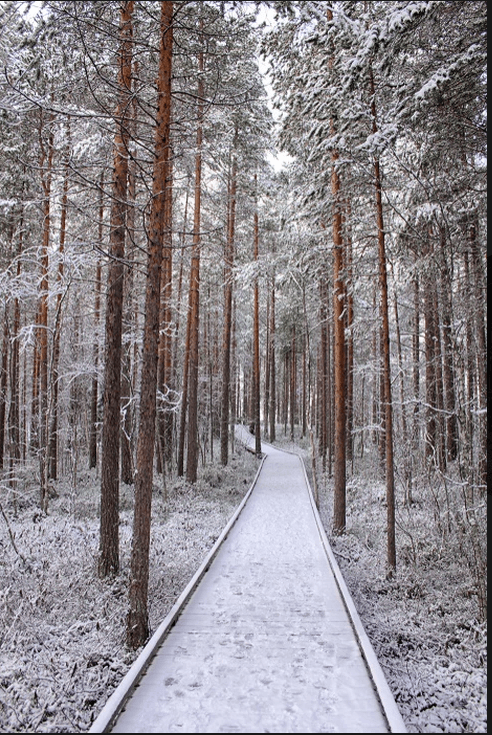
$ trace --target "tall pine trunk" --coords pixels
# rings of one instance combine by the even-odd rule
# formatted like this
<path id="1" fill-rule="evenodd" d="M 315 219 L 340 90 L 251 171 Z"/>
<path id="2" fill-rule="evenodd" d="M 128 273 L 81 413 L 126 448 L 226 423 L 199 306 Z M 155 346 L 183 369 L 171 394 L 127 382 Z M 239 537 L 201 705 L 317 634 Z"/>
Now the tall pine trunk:
<path id="1" fill-rule="evenodd" d="M 8 417 L 8 438 L 10 446 L 9 459 L 10 486 L 15 490 L 15 471 L 21 457 L 20 395 L 20 355 L 19 334 L 21 322 L 20 300 L 17 294 L 14 300 L 13 323 L 10 334 L 11 342 L 10 375 L 10 403 Z M 19 221 L 19 232 L 16 274 L 19 281 L 21 274 L 21 256 L 23 248 L 23 209 Z M 26 384 L 24 374 L 24 390 Z"/>
<path id="2" fill-rule="evenodd" d="M 183 364 L 182 389 L 179 430 L 177 445 L 177 475 L 181 477 L 184 473 L 184 455 L 187 403 L 188 373 L 188 356 L 189 314 L 188 312 L 185 350 Z M 188 178 L 188 184 L 186 190 L 183 222 L 181 240 L 180 264 L 178 282 L 177 304 L 176 309 L 177 316 L 176 323 L 176 338 L 174 342 L 173 357 L 173 366 L 177 365 L 178 345 L 180 330 L 180 318 L 182 298 L 182 291 L 186 234 L 188 217 L 188 207 L 189 199 L 190 181 Z"/>
<path id="3" fill-rule="evenodd" d="M 376 155 L 374 162 L 374 176 L 376 203 L 378 250 L 382 327 L 382 341 L 384 413 L 386 488 L 387 516 L 387 554 L 388 576 L 392 576 L 396 568 L 395 512 L 394 466 L 393 451 L 393 412 L 391 382 L 388 282 L 382 196 L 382 186 L 379 160 Z M 373 134 L 377 134 L 377 124 L 374 81 L 372 69 L 369 69 L 372 123 Z"/>
<path id="4" fill-rule="evenodd" d="M 334 441 L 334 507 L 333 524 L 334 532 L 339 534 L 345 532 L 346 518 L 346 406 L 346 359 L 344 309 L 344 300 L 345 288 L 343 278 L 343 248 L 339 194 L 340 188 L 339 176 L 336 168 L 338 153 L 333 153 L 332 190 L 334 202 L 333 240 L 334 286 L 333 296 L 334 322 L 334 380 L 335 402 Z"/>
<path id="5" fill-rule="evenodd" d="M 97 464 L 98 420 L 98 394 L 99 344 L 99 333 L 101 298 L 102 272 L 101 260 L 98 258 L 95 274 L 94 330 L 95 333 L 92 352 L 93 356 L 93 374 L 91 388 L 91 405 L 90 422 L 89 445 L 89 468 L 96 468 Z M 98 224 L 98 240 L 99 246 L 102 250 L 103 242 L 104 204 L 104 173 L 101 173 Z"/>
<path id="6" fill-rule="evenodd" d="M 198 436 L 198 388 L 199 366 L 199 309 L 200 287 L 201 207 L 202 146 L 203 140 L 204 88 L 204 53 L 200 50 L 198 62 L 198 107 L 195 170 L 195 189 L 193 242 L 190 275 L 189 302 L 189 367 L 187 441 L 187 453 L 186 478 L 191 483 L 195 483 L 197 479 L 199 449 Z M 200 31 L 203 27 L 203 21 L 200 22 Z"/>
<path id="7" fill-rule="evenodd" d="M 68 201 L 69 171 L 70 141 L 70 119 L 67 121 L 67 143 L 66 158 L 61 205 L 59 244 L 58 254 L 59 258 L 57 277 L 57 294 L 53 343 L 53 349 L 51 371 L 50 431 L 49 440 L 49 458 L 48 475 L 50 479 L 56 480 L 58 473 L 58 419 L 59 385 L 59 370 L 62 306 L 63 297 L 62 286 L 64 271 L 64 254 L 66 234 L 66 224 Z"/>
<path id="8" fill-rule="evenodd" d="M 487 441 L 488 437 L 487 426 L 487 345 L 485 315 L 487 299 L 486 294 L 486 281 L 483 262 L 479 248 L 477 218 L 476 213 L 473 213 L 469 226 L 469 245 L 473 278 L 473 289 L 472 300 L 474 307 L 474 314 L 475 356 L 477 376 L 479 445 L 478 452 L 478 480 L 483 493 L 487 486 Z"/>
<path id="9" fill-rule="evenodd" d="M 425 434 L 425 455 L 427 460 L 437 465 L 438 442 L 437 401 L 436 349 L 437 337 L 437 315 L 435 311 L 435 290 L 436 286 L 430 263 L 431 253 L 431 247 L 430 234 L 428 234 L 424 254 L 427 258 L 423 288 L 425 336 L 425 381 L 426 411 Z"/>
<path id="10" fill-rule="evenodd" d="M 276 325 L 275 302 L 275 275 L 273 275 L 271 288 L 270 321 L 269 361 L 270 363 L 270 376 L 269 421 L 269 438 L 270 442 L 274 442 L 276 438 L 276 414 L 277 410 L 276 395 L 277 386 L 276 385 Z"/>
<path id="11" fill-rule="evenodd" d="M 173 407 L 170 392 L 173 387 L 173 341 L 171 301 L 172 293 L 173 251 L 172 249 L 173 201 L 172 193 L 173 187 L 173 178 L 172 155 L 170 150 L 169 163 L 169 171 L 167 187 L 166 207 L 164 225 L 164 241 L 163 264 L 161 291 L 161 343 L 159 389 L 163 397 L 162 401 L 161 422 L 161 453 L 163 466 L 161 471 L 165 472 L 170 465 L 172 460 L 174 419 Z"/>
<path id="12" fill-rule="evenodd" d="M 8 310 L 5 304 L 4 311 L 4 327 L 2 345 L 2 351 L 0 365 L 0 471 L 4 466 L 5 427 L 5 422 L 7 398 L 8 370 L 9 342 L 9 329 Z"/>
<path id="13" fill-rule="evenodd" d="M 344 262 L 343 253 L 341 197 L 340 192 L 340 180 L 338 170 L 339 153 L 335 148 L 332 152 L 332 162 L 331 185 L 333 201 L 333 262 L 334 356 L 334 497 L 333 529 L 335 534 L 340 534 L 345 531 L 346 523 L 346 376 L 344 306 L 345 287 L 343 277 L 343 270 Z M 327 9 L 327 18 L 329 22 L 333 19 L 332 9 Z M 332 136 L 336 133 L 333 118 L 330 123 Z M 332 69 L 334 61 L 333 56 L 329 63 Z"/>
<path id="14" fill-rule="evenodd" d="M 440 251 L 442 266 L 439 279 L 440 291 L 440 299 L 442 306 L 442 319 L 443 375 L 445 393 L 446 429 L 446 460 L 453 461 L 458 457 L 458 423 L 456 409 L 455 369 L 453 359 L 453 330 L 451 276 L 447 260 L 445 247 L 446 241 L 444 227 L 441 234 L 441 251 Z"/>
<path id="15" fill-rule="evenodd" d="M 43 202 L 43 238 L 40 256 L 41 270 L 40 292 L 37 323 L 38 329 L 37 343 L 38 347 L 37 358 L 39 382 L 39 392 L 37 406 L 39 439 L 38 443 L 40 478 L 40 507 L 46 513 L 48 506 L 48 274 L 51 213 L 51 190 L 54 147 L 53 142 L 53 132 L 51 126 L 48 131 L 48 139 L 46 144 L 43 139 L 43 126 L 41 120 L 39 134 L 41 154 L 40 161 L 40 167 L 42 174 Z M 52 122 L 51 116 L 48 123 Z"/>
<path id="16" fill-rule="evenodd" d="M 125 247 L 128 171 L 129 122 L 128 117 L 131 96 L 132 40 L 133 33 L 132 18 L 134 2 L 130 0 L 121 4 L 119 66 L 119 101 L 116 113 L 116 130 L 114 148 L 114 172 L 110 230 L 110 260 L 109 264 L 106 303 L 106 335 L 103 402 L 104 408 L 102 431 L 100 537 L 98 570 L 101 578 L 119 571 L 119 474 L 122 323 L 124 268 L 123 260 Z"/>
<path id="17" fill-rule="evenodd" d="M 156 421 L 156 401 L 161 289 L 161 278 L 166 200 L 169 195 L 170 139 L 173 23 L 173 2 L 163 1 L 161 5 L 161 36 L 159 70 L 157 86 L 158 99 L 153 178 L 153 197 L 150 217 L 142 361 L 141 390 L 135 485 L 135 502 L 131 564 L 129 602 L 127 621 L 127 643 L 129 647 L 135 649 L 144 644 L 149 634 L 148 603 L 149 556 L 153 467 Z"/>
<path id="18" fill-rule="evenodd" d="M 253 350 L 253 416 L 255 440 L 255 452 L 259 457 L 261 454 L 261 433 L 260 410 L 260 351 L 259 328 L 259 292 L 258 277 L 256 274 L 254 286 L 254 297 Z M 254 234 L 254 260 L 256 264 L 259 256 L 259 222 L 257 193 L 255 190 Z M 257 189 L 257 176 L 255 173 L 255 189 Z"/>
<path id="19" fill-rule="evenodd" d="M 347 387 L 347 420 L 346 424 L 347 428 L 347 457 L 353 464 L 354 454 L 354 440 L 353 436 L 354 414 L 354 311 L 353 284 L 353 254 L 352 241 L 350 229 L 351 210 L 350 201 L 347 201 L 347 223 L 346 230 L 347 234 L 346 259 L 346 268 L 347 278 L 346 291 L 347 317 L 347 365 L 346 369 Z"/>
<path id="20" fill-rule="evenodd" d="M 121 387 L 121 410 L 122 414 L 120 442 L 121 476 L 121 481 L 126 484 L 133 484 L 134 478 L 134 414 L 133 401 L 135 369 L 134 362 L 134 333 L 136 325 L 134 297 L 135 279 L 134 272 L 136 244 L 136 173 L 137 163 L 133 155 L 128 164 L 128 188 L 126 222 L 126 259 L 128 266 L 125 271 L 124 284 L 123 321 Z M 135 91 L 138 66 L 136 61 L 134 65 L 133 93 L 131 116 L 129 123 L 130 137 L 135 141 L 137 133 L 137 107 Z"/>
<path id="21" fill-rule="evenodd" d="M 237 143 L 237 134 L 238 130 L 236 124 L 234 139 L 234 148 L 232 156 L 228 201 L 228 228 L 224 260 L 224 322 L 223 345 L 222 385 L 221 408 L 221 463 L 224 467 L 228 463 L 229 429 L 231 394 L 231 352 L 232 318 L 233 276 L 236 203 L 237 160 L 235 150 Z"/>

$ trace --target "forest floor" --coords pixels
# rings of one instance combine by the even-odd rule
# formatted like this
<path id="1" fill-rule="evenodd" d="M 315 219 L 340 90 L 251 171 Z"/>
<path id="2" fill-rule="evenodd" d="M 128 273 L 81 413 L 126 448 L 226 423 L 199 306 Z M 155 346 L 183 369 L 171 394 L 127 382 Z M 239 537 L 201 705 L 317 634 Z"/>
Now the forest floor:
<path id="1" fill-rule="evenodd" d="M 124 646 L 133 498 L 131 487 L 121 487 L 121 573 L 110 582 L 97 579 L 96 568 L 99 529 L 98 516 L 99 480 L 93 471 L 80 471 L 67 482 L 58 482 L 47 517 L 37 510 L 37 488 L 28 473 L 19 482 L 16 499 L 1 482 L 0 555 L 0 733 L 47 732 L 57 733 L 86 731 L 135 658 Z M 486 625 L 477 621 L 477 605 L 471 577 L 463 558 L 436 543 L 436 534 L 431 530 L 433 509 L 423 493 L 408 510 L 399 542 L 400 569 L 392 581 L 385 580 L 384 543 L 385 511 L 379 482 L 360 477 L 349 482 L 347 533 L 331 542 L 361 617 L 410 732 L 486 732 Z M 196 486 L 174 480 L 167 488 L 155 485 L 149 597 L 151 626 L 155 629 L 179 596 L 251 484 L 259 464 L 256 457 L 239 449 L 226 469 L 217 464 L 203 468 Z M 331 507 L 330 492 L 320 484 L 321 516 L 329 532 Z M 291 449 L 287 441 L 277 443 Z"/>

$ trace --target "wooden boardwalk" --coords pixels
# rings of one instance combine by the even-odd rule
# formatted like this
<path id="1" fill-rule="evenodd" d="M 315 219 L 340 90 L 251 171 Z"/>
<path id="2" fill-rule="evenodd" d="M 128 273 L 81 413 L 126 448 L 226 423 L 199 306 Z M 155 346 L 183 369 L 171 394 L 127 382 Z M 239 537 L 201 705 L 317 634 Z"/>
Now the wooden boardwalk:
<path id="1" fill-rule="evenodd" d="M 313 502 L 300 458 L 264 444 L 265 460 L 248 497 L 183 595 L 99 715 L 89 732 L 141 733 L 360 733 L 407 732 L 332 555 Z"/>

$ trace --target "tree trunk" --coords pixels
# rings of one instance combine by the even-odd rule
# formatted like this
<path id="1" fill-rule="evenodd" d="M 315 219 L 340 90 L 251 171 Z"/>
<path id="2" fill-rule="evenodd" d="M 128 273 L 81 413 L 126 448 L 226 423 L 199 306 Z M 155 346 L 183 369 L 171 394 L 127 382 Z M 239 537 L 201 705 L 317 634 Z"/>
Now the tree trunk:
<path id="1" fill-rule="evenodd" d="M 303 439 L 306 436 L 308 424 L 309 389 L 307 357 L 307 336 L 304 332 L 303 338 L 302 361 L 302 408 L 301 435 Z"/>
<path id="2" fill-rule="evenodd" d="M 239 370 L 237 362 L 237 348 L 236 325 L 236 314 L 237 308 L 236 301 L 234 298 L 233 301 L 232 332 L 231 377 L 231 422 L 232 426 L 236 425 L 239 412 L 239 393 L 240 389 L 239 382 Z M 231 431 L 231 451 L 234 452 L 235 442 L 235 432 Z"/>
<path id="3" fill-rule="evenodd" d="M 199 450 L 198 441 L 198 389 L 199 367 L 199 308 L 200 286 L 201 208 L 202 145 L 203 141 L 204 89 L 204 52 L 200 51 L 198 61 L 198 113 L 195 166 L 194 232 L 190 276 L 189 300 L 190 320 L 189 365 L 187 453 L 186 478 L 192 485 L 197 481 L 197 475 Z M 203 30 L 203 21 L 200 21 L 200 30 Z"/>
<path id="4" fill-rule="evenodd" d="M 253 351 L 253 418 L 255 430 L 255 452 L 259 457 L 261 454 L 261 433 L 260 410 L 260 352 L 259 329 L 259 293 L 258 278 L 256 275 L 254 286 L 254 298 Z M 259 255 L 259 222 L 257 192 L 257 176 L 255 173 L 255 201 L 254 224 L 254 260 L 257 264 Z"/>
<path id="5" fill-rule="evenodd" d="M 7 307 L 5 304 L 4 313 L 4 326 L 2 348 L 2 355 L 0 365 L 0 469 L 3 469 L 4 465 L 5 428 L 5 422 L 7 398 L 8 370 L 9 335 L 9 323 L 8 318 Z"/>
<path id="6" fill-rule="evenodd" d="M 276 438 L 276 360 L 276 347 L 275 343 L 276 335 L 275 294 L 275 275 L 272 279 L 271 294 L 270 319 L 270 345 L 269 349 L 270 371 L 270 383 L 269 428 L 269 440 L 273 443 Z"/>
<path id="7" fill-rule="evenodd" d="M 436 316 L 435 326 L 436 330 L 435 335 L 435 354 L 436 358 L 435 362 L 436 380 L 437 416 L 438 439 L 437 448 L 437 457 L 438 465 L 441 471 L 445 471 L 446 467 L 445 436 L 444 401 L 443 367 L 441 329 L 440 324 L 440 317 L 441 313 L 439 300 L 438 285 L 436 281 L 433 288 L 434 304 L 434 313 Z"/>
<path id="8" fill-rule="evenodd" d="M 99 357 L 99 341 L 98 337 L 100 317 L 102 272 L 101 261 L 98 257 L 95 276 L 94 330 L 95 336 L 93 344 L 93 355 L 94 371 L 92 379 L 91 392 L 91 411 L 89 445 L 89 467 L 94 469 L 97 465 L 98 414 L 98 379 Z M 104 173 L 101 174 L 100 189 L 98 231 L 98 240 L 99 246 L 102 250 L 103 244 L 104 201 Z"/>
<path id="9" fill-rule="evenodd" d="M 328 388 L 330 368 L 328 354 L 329 356 L 329 345 L 330 333 L 328 321 L 328 288 L 326 278 L 323 273 L 320 282 L 320 349 L 318 371 L 318 423 L 319 451 L 322 461 L 323 472 L 326 472 L 326 464 L 329 438 L 328 431 L 329 393 Z"/>
<path id="10" fill-rule="evenodd" d="M 333 201 L 333 276 L 334 288 L 333 295 L 334 315 L 334 402 L 335 406 L 334 429 L 334 499 L 333 530 L 336 535 L 344 533 L 346 525 L 346 407 L 345 344 L 344 299 L 345 289 L 343 277 L 343 263 L 342 214 L 340 192 L 340 180 L 337 167 L 339 156 L 338 150 L 334 149 L 332 155 L 331 185 Z M 332 9 L 327 9 L 327 18 L 329 22 L 333 19 Z M 330 125 L 332 135 L 336 133 L 333 118 Z M 330 70 L 334 63 L 334 56 L 329 61 Z"/>
<path id="11" fill-rule="evenodd" d="M 125 248 L 128 170 L 129 123 L 128 116 L 130 107 L 132 60 L 132 38 L 133 34 L 132 19 L 134 0 L 121 3 L 119 67 L 119 102 L 116 114 L 116 131 L 114 147 L 114 172 L 110 230 L 110 260 L 108 270 L 106 309 L 106 336 L 103 403 L 104 409 L 102 430 L 100 538 L 98 571 L 102 578 L 119 571 L 119 471 L 122 322 L 124 268 L 123 261 Z"/>
<path id="12" fill-rule="evenodd" d="M 222 385 L 221 408 L 221 463 L 224 467 L 228 462 L 229 433 L 231 382 L 231 349 L 232 315 L 233 278 L 236 199 L 237 161 L 236 152 L 238 129 L 236 124 L 230 177 L 228 201 L 228 228 L 226 245 L 224 257 L 224 322 L 223 345 Z"/>
<path id="13" fill-rule="evenodd" d="M 164 442 L 163 457 L 165 464 L 164 470 L 171 465 L 173 451 L 174 409 L 173 403 L 169 392 L 174 389 L 173 374 L 173 320 L 171 304 L 172 291 L 173 261 L 172 231 L 173 225 L 173 178 L 172 151 L 170 151 L 168 193 L 166 205 L 164 250 L 163 259 L 163 284 L 161 288 L 161 296 L 164 300 L 164 315 L 163 313 L 165 339 L 164 354 L 163 387 L 168 397 L 164 407 Z"/>
<path id="14" fill-rule="evenodd" d="M 354 323 L 353 273 L 353 262 L 352 241 L 350 233 L 350 222 L 351 212 L 350 201 L 347 204 L 347 224 L 346 228 L 347 234 L 346 259 L 347 282 L 346 287 L 347 319 L 347 367 L 346 369 L 347 381 L 347 458 L 353 462 L 354 450 L 353 432 L 354 416 L 354 341 L 353 337 Z"/>
<path id="15" fill-rule="evenodd" d="M 13 324 L 11 334 L 10 389 L 10 404 L 8 418 L 10 452 L 9 453 L 9 470 L 11 487 L 15 490 L 15 471 L 21 457 L 20 395 L 20 361 L 19 334 L 21 321 L 20 304 L 20 299 L 16 295 L 14 302 Z M 16 275 L 19 282 L 21 274 L 21 257 L 23 246 L 23 212 L 19 220 L 19 234 Z M 25 372 L 24 370 L 24 391 L 26 385 Z M 24 399 L 24 412 L 26 407 Z"/>
<path id="16" fill-rule="evenodd" d="M 170 395 L 172 386 L 173 360 L 172 311 L 171 305 L 173 260 L 172 253 L 172 232 L 173 204 L 172 198 L 173 176 L 172 155 L 170 154 L 167 186 L 169 194 L 166 198 L 166 204 L 164 226 L 164 243 L 161 291 L 161 308 L 158 377 L 158 389 L 160 396 L 158 404 L 158 435 L 157 439 L 159 446 L 157 461 L 158 472 L 165 474 L 172 461 L 173 435 L 174 420 L 173 405 Z"/>
<path id="17" fill-rule="evenodd" d="M 487 299 L 487 295 L 483 262 L 478 245 L 476 215 L 469 224 L 469 244 L 473 274 L 473 297 L 475 317 L 474 322 L 474 330 L 476 346 L 476 361 L 478 396 L 479 452 L 478 467 L 478 481 L 484 492 L 487 486 L 487 369 L 487 349 L 485 319 L 485 314 Z"/>
<path id="18" fill-rule="evenodd" d="M 405 403 L 405 389 L 403 357 L 400 322 L 397 296 L 395 291 L 394 296 L 394 307 L 396 331 L 398 354 L 398 362 L 400 377 L 400 394 L 401 410 L 402 432 L 402 442 L 404 449 L 403 470 L 405 485 L 405 505 L 412 505 L 412 495 L 411 488 L 412 484 L 411 459 L 411 449 L 408 434 L 408 428 L 407 411 Z"/>
<path id="19" fill-rule="evenodd" d="M 446 456 L 449 461 L 455 460 L 458 455 L 458 424 L 456 410 L 455 374 L 453 359 L 453 351 L 452 302 L 451 279 L 445 251 L 445 233 L 443 228 L 441 240 L 441 251 L 442 267 L 440 271 L 440 299 L 442 306 L 442 314 L 443 372 L 445 399 L 446 422 Z"/>
<path id="20" fill-rule="evenodd" d="M 291 440 L 294 440 L 297 415 L 297 362 L 296 339 L 296 333 L 295 326 L 294 324 L 292 329 L 291 350 L 290 400 L 290 411 L 291 433 Z"/>
<path id="21" fill-rule="evenodd" d="M 413 442 L 412 446 L 413 462 L 415 464 L 421 443 L 419 440 L 420 430 L 420 281 L 416 274 L 413 282 L 414 290 L 414 311 L 413 320 L 412 351 L 413 359 L 412 363 L 413 375 L 413 396 L 414 400 L 413 421 Z"/>
<path id="22" fill-rule="evenodd" d="M 333 243 L 334 257 L 334 291 L 333 295 L 334 315 L 334 328 L 335 350 L 334 354 L 335 414 L 334 440 L 335 444 L 334 471 L 334 505 L 333 528 L 335 533 L 340 534 L 344 532 L 346 523 L 345 517 L 346 509 L 346 408 L 345 341 L 344 302 L 343 298 L 345 291 L 343 279 L 343 249 L 339 195 L 340 187 L 339 177 L 336 168 L 338 153 L 333 153 L 332 190 L 334 201 Z"/>
<path id="23" fill-rule="evenodd" d="M 58 412 L 59 378 L 60 341 L 61 323 L 61 310 L 63 298 L 63 294 L 61 290 L 64 272 L 64 250 L 66 234 L 66 223 L 68 200 L 69 170 L 70 142 L 70 121 L 68 118 L 67 127 L 67 141 L 66 162 L 61 203 L 59 246 L 59 260 L 57 276 L 57 284 L 58 290 L 56 303 L 55 322 L 53 340 L 51 374 L 51 394 L 50 409 L 51 419 L 49 441 L 49 460 L 48 475 L 50 479 L 56 480 L 58 473 Z"/>
<path id="24" fill-rule="evenodd" d="M 39 390 L 40 380 L 39 382 L 40 371 L 38 329 L 40 315 L 38 307 L 35 317 L 35 327 L 36 331 L 33 348 L 32 363 L 32 384 L 31 389 L 32 393 L 31 402 L 31 415 L 29 439 L 29 446 L 32 451 L 37 451 L 39 444 Z"/>
<path id="25" fill-rule="evenodd" d="M 390 578 L 396 569 L 395 511 L 394 469 L 393 450 L 393 414 L 391 384 L 389 312 L 388 285 L 382 195 L 382 186 L 379 159 L 375 156 L 374 165 L 374 174 L 377 217 L 379 273 L 381 298 L 383 361 L 384 401 L 385 431 L 386 491 L 387 513 L 387 553 L 388 575 Z M 377 125 L 375 95 L 375 88 L 372 70 L 370 68 L 370 84 L 372 123 L 373 133 L 377 133 Z"/>
<path id="26" fill-rule="evenodd" d="M 180 420 L 177 453 L 177 474 L 180 478 L 184 473 L 184 450 L 185 444 L 186 422 L 188 399 L 189 345 L 190 321 L 190 311 L 188 310 L 184 357 L 183 362 L 182 391 L 181 401 Z M 188 184 L 186 192 L 181 245 L 181 259 L 178 284 L 178 299 L 177 310 L 178 318 L 176 326 L 176 335 L 174 357 L 174 364 L 176 364 L 179 330 L 180 324 L 179 317 L 181 310 L 183 273 L 186 233 L 188 214 L 189 188 Z"/>
<path id="27" fill-rule="evenodd" d="M 123 323 L 121 385 L 121 411 L 122 415 L 120 443 L 121 475 L 122 482 L 128 485 L 134 484 L 134 419 L 133 396 L 134 391 L 133 338 L 136 325 L 134 301 L 134 271 L 136 224 L 136 162 L 133 156 L 128 164 L 128 190 L 126 220 L 126 260 L 129 266 L 125 269 L 124 282 Z M 128 122 L 130 137 L 135 141 L 137 132 L 137 108 L 135 94 L 132 99 L 131 118 Z M 138 63 L 134 62 L 134 69 L 133 90 L 135 90 L 135 81 L 138 71 Z"/>
<path id="28" fill-rule="evenodd" d="M 266 302 L 266 307 L 265 322 L 266 328 L 265 351 L 265 371 L 264 384 L 263 407 L 263 432 L 265 436 L 268 436 L 269 428 L 269 417 L 270 395 L 270 304 L 271 306 L 269 289 L 268 292 Z"/>
<path id="29" fill-rule="evenodd" d="M 161 38 L 158 83 L 158 102 L 153 179 L 153 194 L 149 230 L 148 257 L 142 361 L 141 392 L 135 486 L 135 504 L 131 561 L 129 608 L 127 619 L 127 645 L 134 649 L 144 644 L 149 634 L 149 626 L 147 605 L 148 593 L 150 534 L 153 466 L 156 420 L 156 400 L 161 290 L 161 274 L 164 236 L 163 225 L 166 208 L 166 198 L 171 194 L 168 188 L 170 148 L 171 86 L 173 29 L 173 2 L 163 1 L 161 5 Z"/>
<path id="30" fill-rule="evenodd" d="M 435 286 L 434 277 L 431 271 L 430 263 L 427 263 L 424 285 L 424 311 L 425 333 L 425 384 L 426 406 L 425 453 L 427 459 L 437 464 L 438 436 L 438 430 L 436 414 L 437 404 L 436 352 L 437 333 L 434 292 Z M 429 241 L 426 247 L 425 255 L 430 259 L 431 247 Z"/>
<path id="31" fill-rule="evenodd" d="M 41 269 L 40 296 L 38 315 L 38 339 L 39 398 L 37 403 L 39 438 L 38 444 L 40 475 L 40 507 L 46 513 L 48 506 L 48 275 L 51 210 L 51 192 L 53 157 L 54 149 L 53 142 L 54 136 L 51 127 L 48 132 L 47 151 L 43 139 L 42 120 L 39 131 L 40 149 L 41 149 L 40 168 L 42 173 L 43 201 L 43 238 L 40 257 Z M 52 116 L 48 122 L 52 123 Z"/>

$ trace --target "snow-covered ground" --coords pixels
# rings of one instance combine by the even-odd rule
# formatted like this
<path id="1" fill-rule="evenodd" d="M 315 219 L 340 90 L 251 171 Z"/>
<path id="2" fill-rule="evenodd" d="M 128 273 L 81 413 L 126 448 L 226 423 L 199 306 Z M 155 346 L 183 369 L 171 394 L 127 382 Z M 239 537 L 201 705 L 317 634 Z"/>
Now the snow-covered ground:
<path id="1" fill-rule="evenodd" d="M 96 569 L 99 528 L 97 517 L 99 481 L 93 472 L 79 472 L 75 488 L 60 483 L 57 488 L 60 497 L 52 501 L 48 516 L 43 518 L 37 508 L 37 488 L 25 480 L 20 487 L 16 514 L 5 487 L 0 490 L 5 517 L 0 517 L 0 732 L 85 732 L 137 655 L 127 651 L 124 644 L 127 603 L 126 587 L 128 575 L 132 528 L 132 487 L 122 486 L 120 539 L 121 555 L 121 574 L 109 583 L 98 579 Z M 241 450 L 225 469 L 217 467 L 203 469 L 196 487 L 191 487 L 182 480 L 174 482 L 165 493 L 158 478 L 153 500 L 153 521 L 149 605 L 151 623 L 154 629 L 166 615 L 227 522 L 249 487 L 258 467 L 257 457 Z"/>
<path id="2" fill-rule="evenodd" d="M 122 487 L 121 574 L 110 583 L 99 580 L 95 571 L 99 530 L 97 516 L 99 481 L 93 472 L 80 472 L 72 485 L 59 483 L 48 517 L 42 517 L 37 509 L 37 487 L 26 477 L 20 484 L 16 509 L 6 487 L 1 487 L 0 550 L 0 732 L 85 732 L 137 655 L 125 650 L 126 587 L 131 539 L 132 488 Z M 348 534 L 333 541 L 334 551 L 410 732 L 486 732 L 486 626 L 477 622 L 477 608 L 468 571 L 462 559 L 436 547 L 433 537 L 425 544 L 432 509 L 423 496 L 410 510 L 400 544 L 400 569 L 393 582 L 384 580 L 384 510 L 380 498 L 380 486 L 359 479 L 350 483 Z M 180 480 L 165 489 L 157 485 L 153 503 L 153 530 L 151 556 L 150 615 L 154 629 L 167 613 L 232 514 L 256 474 L 258 459 L 239 449 L 228 468 L 205 467 L 195 488 Z M 330 493 L 321 486 L 321 513 L 329 532 L 331 504 Z"/>
<path id="3" fill-rule="evenodd" d="M 423 484 L 413 490 L 413 505 L 404 507 L 399 497 L 397 503 L 397 574 L 391 582 L 386 579 L 386 512 L 384 484 L 368 471 L 347 480 L 347 534 L 337 537 L 331 535 L 333 498 L 329 479 L 324 487 L 319 479 L 320 514 L 336 557 L 366 631 L 374 648 L 409 732 L 414 733 L 478 733 L 487 731 L 487 625 L 478 621 L 476 586 L 465 558 L 464 539 L 446 538 L 445 511 L 441 508 L 442 519 L 438 517 L 438 505 L 442 500 L 435 489 Z M 306 466 L 310 471 L 309 454 L 304 450 Z M 287 448 L 291 445 L 284 440 L 283 445 Z"/>

